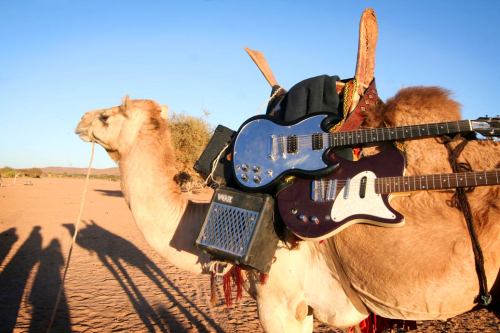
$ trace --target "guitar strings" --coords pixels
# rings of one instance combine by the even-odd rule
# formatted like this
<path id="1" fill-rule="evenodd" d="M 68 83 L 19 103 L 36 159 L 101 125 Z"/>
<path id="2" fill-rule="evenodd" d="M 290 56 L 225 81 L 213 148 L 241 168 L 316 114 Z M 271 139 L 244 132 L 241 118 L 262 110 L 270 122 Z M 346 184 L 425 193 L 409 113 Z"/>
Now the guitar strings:
<path id="1" fill-rule="evenodd" d="M 389 187 L 390 190 L 394 189 L 394 192 L 400 191 L 399 186 L 404 183 L 403 186 L 409 184 L 414 186 L 416 190 L 425 190 L 427 186 L 422 188 L 422 183 L 424 180 L 428 186 L 431 181 L 433 185 L 437 179 L 439 183 L 443 183 L 443 177 L 447 177 L 448 183 L 445 184 L 451 184 L 458 181 L 469 180 L 476 183 L 477 187 L 477 179 L 479 175 L 484 175 L 486 180 L 491 176 L 496 176 L 498 184 L 498 176 L 500 169 L 479 172 L 468 172 L 444 174 L 436 174 L 424 176 L 413 175 L 409 176 L 383 177 L 379 178 L 368 178 L 368 180 L 374 180 L 374 182 L 366 183 L 365 188 L 372 187 L 376 187 L 378 191 L 385 187 Z M 344 189 L 346 184 L 349 183 L 349 191 L 355 191 L 361 189 L 361 180 L 351 181 L 353 180 L 336 180 L 337 190 L 335 195 L 337 195 Z M 317 186 L 316 190 L 312 189 L 310 193 L 319 192 L 326 193 L 330 186 L 336 186 L 329 182 L 336 179 L 321 179 L 319 180 L 312 180 L 311 183 L 316 182 Z M 450 185 L 450 187 L 444 187 L 447 188 L 459 187 L 457 186 Z M 454 180 L 449 178 L 451 177 L 457 178 Z M 487 180 L 484 185 L 488 185 Z M 434 187 L 431 189 L 440 189 L 435 187 Z M 395 190 L 397 186 L 399 190 Z M 416 185 L 420 182 L 419 186 Z"/>
<path id="2" fill-rule="evenodd" d="M 319 132 L 311 134 L 305 134 L 281 136 L 277 136 L 278 139 L 287 139 L 291 137 L 296 138 L 298 143 L 308 143 L 314 141 L 314 135 L 321 135 L 323 140 L 324 136 L 329 137 L 333 140 L 338 139 L 337 141 L 342 140 L 342 137 L 350 136 L 348 138 L 360 137 L 364 134 L 366 139 L 368 135 L 376 135 L 391 132 L 390 134 L 401 132 L 404 138 L 404 133 L 411 132 L 412 136 L 414 132 L 421 133 L 424 129 L 429 133 L 431 129 L 430 126 L 434 126 L 438 131 L 440 126 L 442 130 L 446 126 L 448 132 L 453 133 L 457 131 L 466 130 L 470 130 L 470 124 L 468 120 L 460 120 L 455 122 L 437 123 L 429 124 L 411 125 L 388 128 L 367 128 L 354 131 L 339 132 L 331 133 Z M 467 127 L 463 128 L 465 124 Z"/>

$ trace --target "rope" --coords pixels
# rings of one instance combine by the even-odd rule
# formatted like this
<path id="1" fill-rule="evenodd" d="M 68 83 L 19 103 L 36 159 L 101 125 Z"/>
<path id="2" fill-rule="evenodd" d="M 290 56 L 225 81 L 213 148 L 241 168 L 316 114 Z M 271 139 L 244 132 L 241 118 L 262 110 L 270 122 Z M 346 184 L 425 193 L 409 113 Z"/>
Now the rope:
<path id="1" fill-rule="evenodd" d="M 272 101 L 281 91 L 285 91 L 283 87 L 282 89 L 281 85 L 272 95 L 257 108 L 257 114 L 259 114 L 266 108 L 270 101 Z"/>
<path id="2" fill-rule="evenodd" d="M 452 205 L 461 211 L 464 215 L 471 240 L 474 255 L 476 272 L 478 276 L 479 284 L 479 290 L 478 303 L 483 306 L 486 306 L 490 304 L 492 300 L 492 295 L 488 292 L 486 275 L 484 267 L 484 258 L 473 222 L 473 217 L 466 193 L 471 191 L 472 189 L 457 188 L 455 193 L 451 201 Z M 449 155 L 449 161 L 454 172 L 465 171 L 469 171 L 473 168 L 467 163 L 459 163 L 457 160 L 467 143 L 467 139 L 462 138 L 462 141 L 453 149 L 450 144 L 450 140 L 445 140 L 444 143 Z"/>
<path id="3" fill-rule="evenodd" d="M 76 241 L 77 236 L 85 202 L 89 181 L 90 173 L 94 155 L 94 149 L 95 143 L 93 140 L 91 143 L 91 153 L 88 167 L 86 177 L 86 179 L 81 199 L 79 213 L 75 225 L 75 229 L 71 245 L 69 251 L 63 275 L 60 286 L 58 292 L 55 305 L 53 309 L 49 324 L 46 332 L 49 333 L 52 327 L 60 301 L 62 293 L 64 287 L 64 283 L 66 278 L 72 253 L 73 248 Z"/>
<path id="4" fill-rule="evenodd" d="M 211 167 L 212 167 L 211 170 L 210 174 L 207 176 L 204 182 L 204 185 L 207 186 L 210 180 L 217 184 L 218 185 L 220 185 L 213 176 L 216 170 L 220 159 L 227 148 L 229 147 L 230 143 L 227 143 L 221 150 L 217 156 L 212 162 Z"/>

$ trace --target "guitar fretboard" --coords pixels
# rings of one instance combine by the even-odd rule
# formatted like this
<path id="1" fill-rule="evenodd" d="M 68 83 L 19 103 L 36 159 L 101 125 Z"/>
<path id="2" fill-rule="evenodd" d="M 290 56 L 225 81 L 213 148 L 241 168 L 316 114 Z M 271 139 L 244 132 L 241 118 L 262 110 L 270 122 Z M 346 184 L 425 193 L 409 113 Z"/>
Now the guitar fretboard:
<path id="1" fill-rule="evenodd" d="M 295 153 L 300 145 L 308 145 L 313 150 L 320 150 L 330 147 L 353 146 L 370 143 L 426 137 L 472 131 L 472 126 L 470 120 L 458 120 L 460 121 L 438 123 L 404 126 L 388 128 L 383 128 L 363 129 L 352 131 L 328 133 L 315 133 L 310 135 L 300 136 L 292 135 L 283 138 L 283 142 L 286 146 L 286 152 L 291 153 Z"/>
<path id="2" fill-rule="evenodd" d="M 411 176 L 391 177 L 377 178 L 375 181 L 375 192 L 381 194 L 386 194 L 394 192 L 404 192 L 420 190 L 446 189 L 450 188 L 482 186 L 499 184 L 500 174 L 500 170 L 493 170 L 491 171 L 454 173 L 446 174 L 438 174 L 422 176 Z"/>
<path id="3" fill-rule="evenodd" d="M 439 174 L 428 175 L 424 176 L 411 176 L 389 177 L 377 178 L 371 183 L 376 194 L 387 194 L 397 192 L 405 192 L 421 190 L 429 190 L 492 185 L 500 184 L 500 169 L 487 171 Z M 344 196 L 354 193 L 360 194 L 366 192 L 368 184 L 367 180 L 362 178 L 361 181 L 354 182 L 353 180 L 321 179 L 311 181 L 311 200 L 315 202 L 320 202 L 333 201 L 343 189 L 344 191 Z"/>

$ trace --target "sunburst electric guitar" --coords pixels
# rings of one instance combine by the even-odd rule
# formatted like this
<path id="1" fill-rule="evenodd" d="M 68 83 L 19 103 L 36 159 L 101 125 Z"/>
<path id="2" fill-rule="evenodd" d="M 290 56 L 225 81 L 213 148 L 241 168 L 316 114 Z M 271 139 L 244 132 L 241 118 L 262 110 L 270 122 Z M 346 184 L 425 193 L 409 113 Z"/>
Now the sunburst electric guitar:
<path id="1" fill-rule="evenodd" d="M 318 113 L 301 119 L 292 123 L 279 122 L 266 116 L 258 116 L 250 118 L 240 128 L 235 139 L 232 157 L 235 179 L 241 187 L 247 190 L 258 190 L 272 185 L 283 176 L 290 173 L 306 175 L 317 175 L 326 174 L 335 168 L 326 157 L 331 148 L 351 146 L 358 146 L 386 141 L 403 140 L 474 131 L 486 136 L 500 134 L 500 118 L 479 118 L 475 120 L 462 120 L 458 121 L 384 128 L 361 129 L 353 131 L 328 133 L 328 114 L 322 114 Z"/>
<path id="2" fill-rule="evenodd" d="M 495 185 L 500 184 L 500 169 L 487 171 L 438 174 L 415 176 L 403 176 L 404 166 L 404 158 L 398 150 L 391 149 L 372 156 L 364 157 L 357 161 L 349 161 L 337 157 L 339 165 L 333 172 L 324 178 L 312 180 L 298 177 L 291 180 L 292 184 L 277 193 L 277 202 L 281 218 L 289 229 L 300 238 L 308 240 L 319 240 L 327 238 L 356 223 L 365 223 L 390 227 L 396 227 L 404 224 L 404 216 L 390 206 L 390 193 L 412 191 Z"/>

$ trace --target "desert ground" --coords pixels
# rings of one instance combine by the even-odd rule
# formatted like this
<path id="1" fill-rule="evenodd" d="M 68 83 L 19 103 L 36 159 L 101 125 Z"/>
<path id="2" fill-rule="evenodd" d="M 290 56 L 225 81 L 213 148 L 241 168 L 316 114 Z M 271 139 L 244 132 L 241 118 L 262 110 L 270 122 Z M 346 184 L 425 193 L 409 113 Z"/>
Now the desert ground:
<path id="1" fill-rule="evenodd" d="M 104 180 L 90 180 L 82 221 L 76 243 L 73 249 L 61 298 L 51 332 L 263 332 L 258 320 L 255 302 L 247 295 L 238 303 L 228 308 L 223 302 L 222 286 L 218 287 L 218 302 L 214 305 L 210 304 L 210 276 L 198 276 L 184 272 L 170 265 L 149 247 L 136 227 L 122 196 L 119 182 Z M 2 179 L 0 190 L 0 332 L 46 332 L 66 265 L 84 186 L 85 179 L 59 178 L 42 178 L 38 179 L 18 178 L 15 184 L 13 179 Z M 494 313 L 483 309 L 445 321 L 420 322 L 416 332 L 500 332 L 500 321 Z M 341 332 L 316 323 L 314 332 Z"/>

